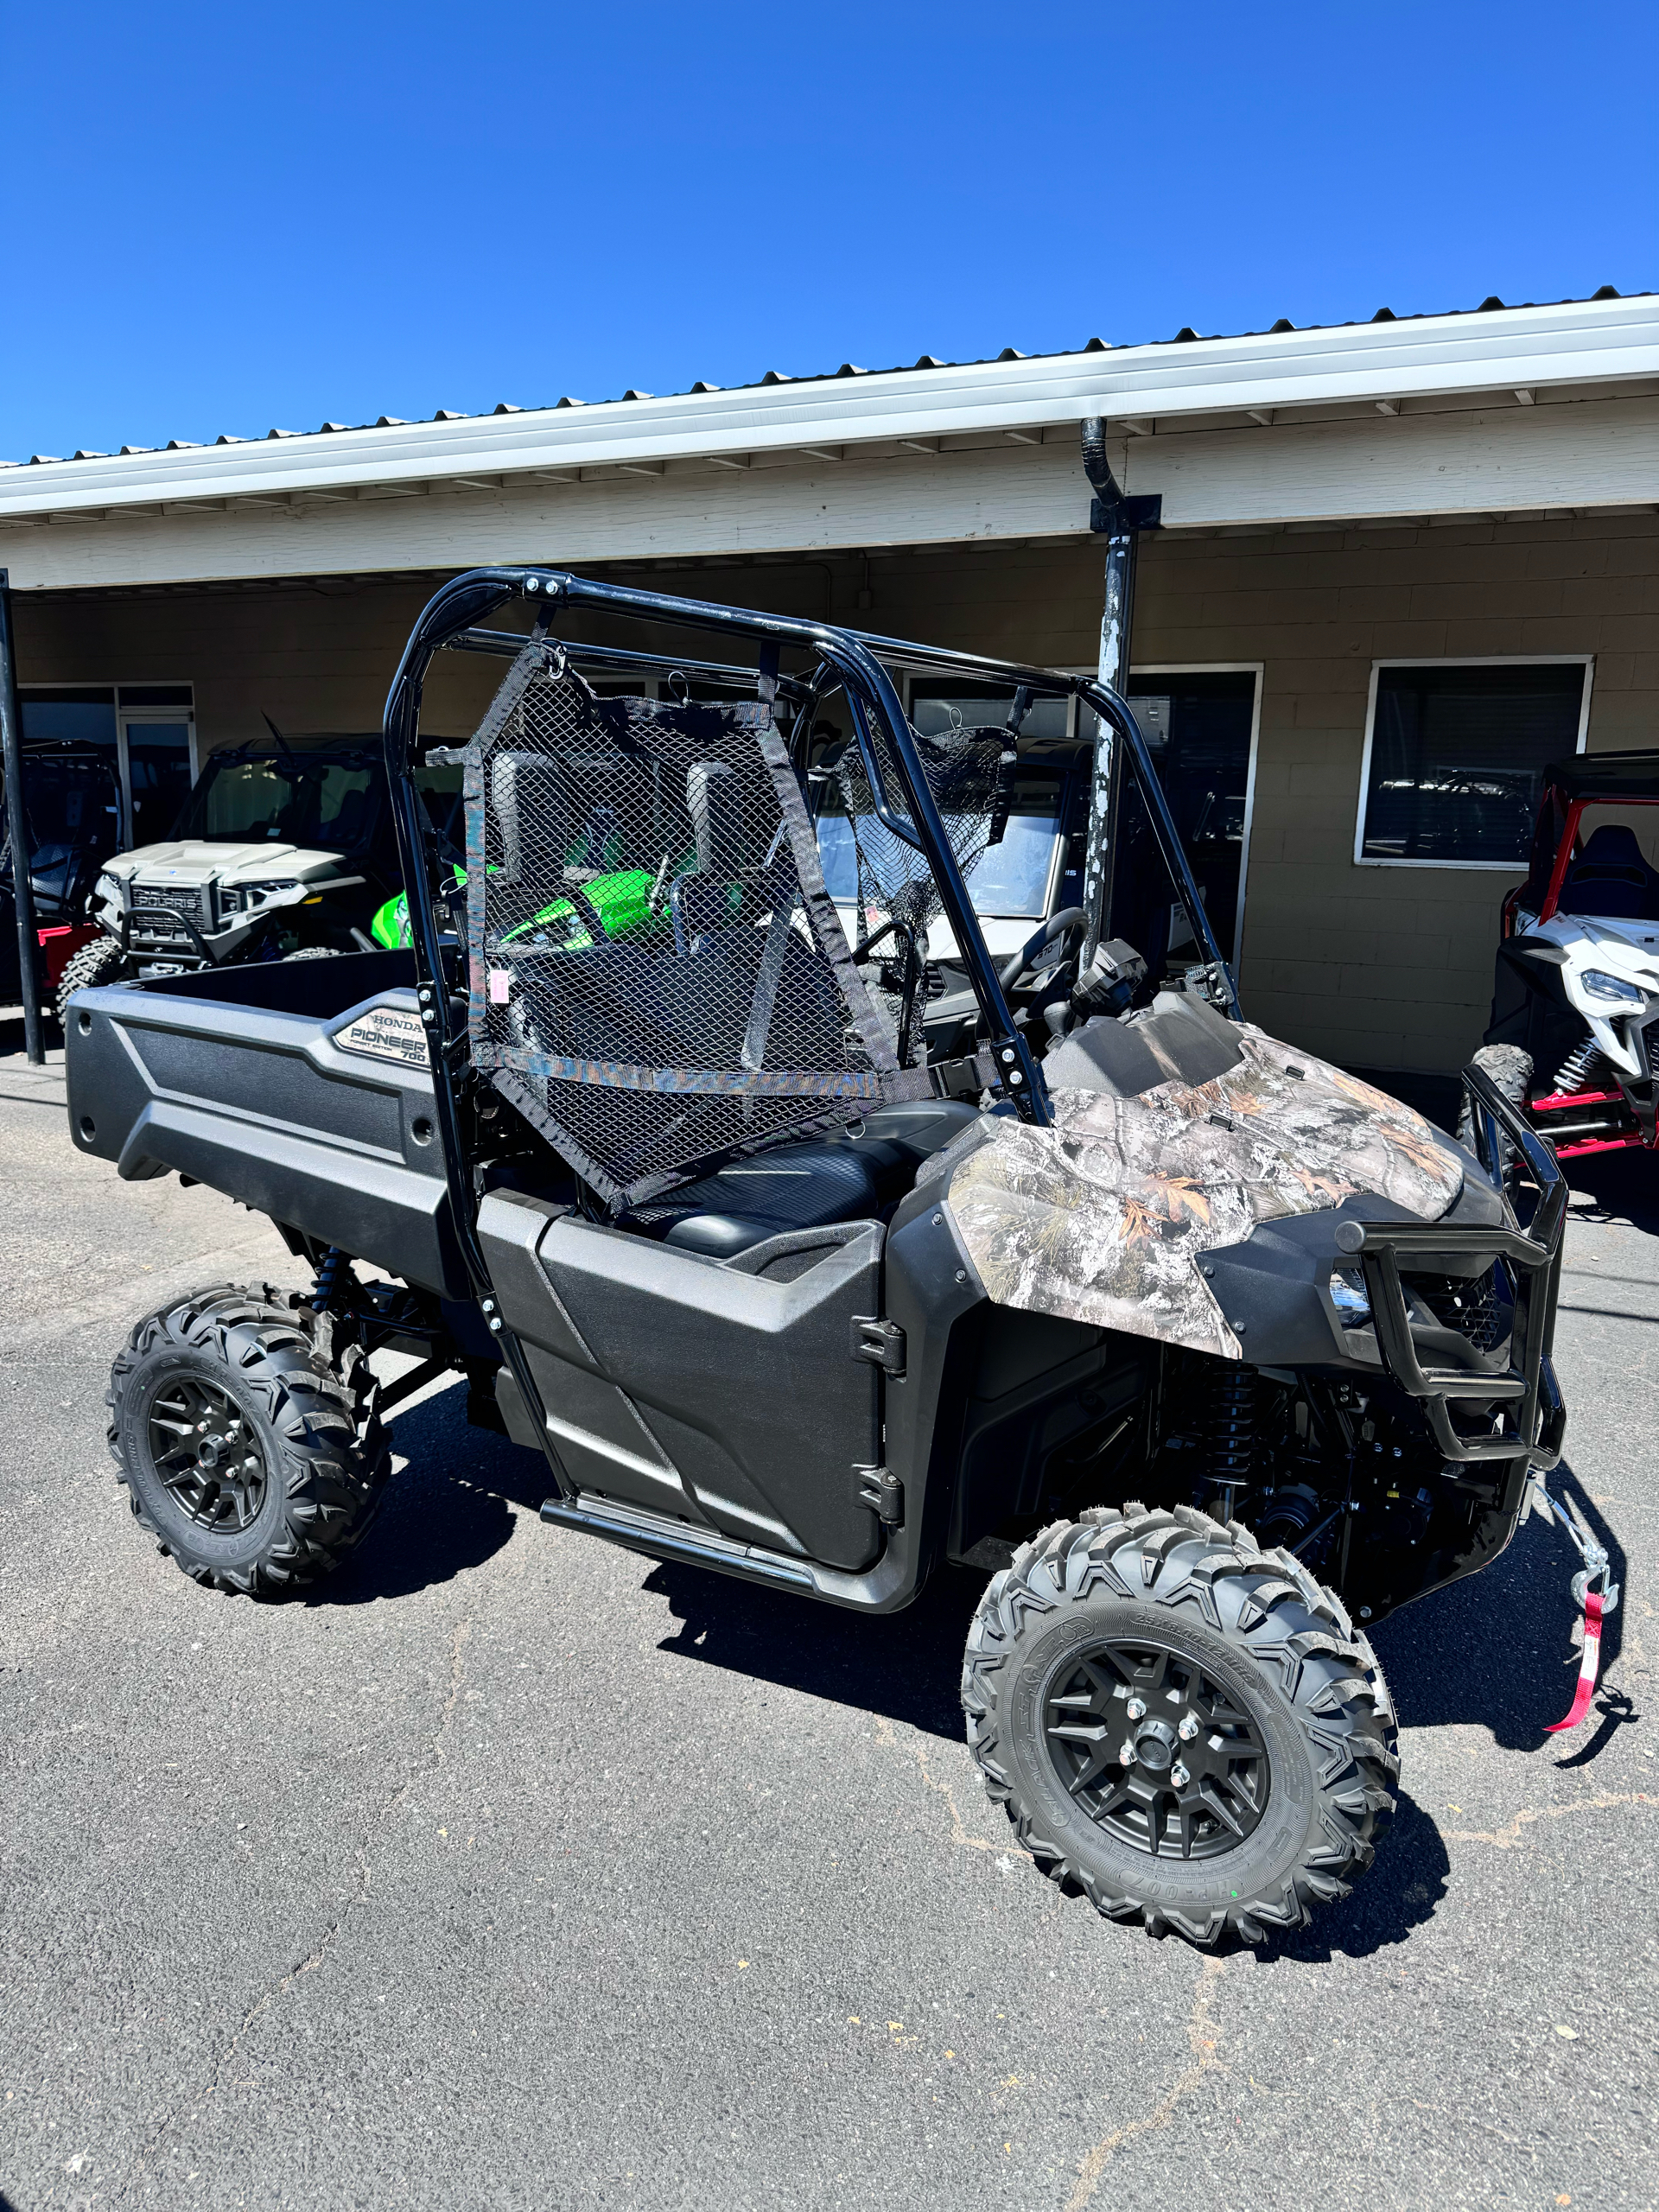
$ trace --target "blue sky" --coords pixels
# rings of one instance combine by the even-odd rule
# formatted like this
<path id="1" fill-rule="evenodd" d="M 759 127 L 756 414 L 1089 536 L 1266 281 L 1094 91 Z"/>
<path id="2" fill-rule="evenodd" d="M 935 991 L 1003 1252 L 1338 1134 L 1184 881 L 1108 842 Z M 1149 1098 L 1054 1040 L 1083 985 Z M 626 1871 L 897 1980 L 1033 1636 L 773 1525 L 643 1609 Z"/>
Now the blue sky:
<path id="1" fill-rule="evenodd" d="M 828 369 L 1026 351 L 1255 328 L 1478 304 L 1659 288 L 1659 12 L 1649 4 L 1363 5 L 1029 7 L 797 1 L 478 10 L 404 4 L 22 7 L 0 5 L 4 89 L 5 343 L 0 348 L 0 457 L 104 448 L 550 401 Z"/>

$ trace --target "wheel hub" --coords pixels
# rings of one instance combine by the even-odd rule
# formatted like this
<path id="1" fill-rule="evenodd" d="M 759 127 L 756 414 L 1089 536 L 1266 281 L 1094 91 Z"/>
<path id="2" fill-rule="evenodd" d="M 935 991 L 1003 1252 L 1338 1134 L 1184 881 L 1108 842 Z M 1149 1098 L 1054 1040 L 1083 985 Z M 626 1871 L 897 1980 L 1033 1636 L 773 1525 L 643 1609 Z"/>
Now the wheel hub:
<path id="1" fill-rule="evenodd" d="M 1092 1820 L 1116 1838 L 1150 1855 L 1201 1860 L 1235 1849 L 1255 1828 L 1266 1808 L 1270 1779 L 1267 1749 L 1256 1724 L 1221 1682 L 1185 1655 L 1151 1641 L 1114 1641 L 1089 1648 L 1064 1664 L 1045 1700 L 1043 1734 L 1060 1783 Z"/>
<path id="2" fill-rule="evenodd" d="M 177 1375 L 163 1382 L 151 1402 L 147 1424 L 147 1440 L 156 1474 L 175 1503 L 196 1526 L 223 1534 L 237 1534 L 251 1525 L 264 1505 L 269 1477 L 263 1450 L 242 1413 L 227 1391 L 202 1375 Z"/>
<path id="3" fill-rule="evenodd" d="M 1150 1773 L 1160 1773 L 1168 1770 L 1174 1762 L 1175 1730 L 1162 1721 L 1153 1721 L 1142 1725 L 1134 1740 L 1137 1762 Z"/>

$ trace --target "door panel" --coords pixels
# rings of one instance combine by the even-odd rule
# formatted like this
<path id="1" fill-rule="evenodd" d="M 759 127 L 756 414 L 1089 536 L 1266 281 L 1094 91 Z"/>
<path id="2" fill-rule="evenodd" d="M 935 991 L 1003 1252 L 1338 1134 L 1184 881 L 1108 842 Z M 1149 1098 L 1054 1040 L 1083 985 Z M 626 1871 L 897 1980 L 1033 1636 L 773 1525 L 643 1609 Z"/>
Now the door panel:
<path id="1" fill-rule="evenodd" d="M 494 1195 L 480 1209 L 480 1230 L 505 1319 L 526 1344 L 559 1452 L 575 1479 L 605 1494 L 705 1520 L 730 1535 L 855 1571 L 869 1564 L 879 1548 L 879 1524 L 858 1499 L 855 1466 L 879 1459 L 877 1374 L 850 1357 L 852 1318 L 880 1313 L 881 1228 L 871 1223 L 826 1230 L 821 1255 L 789 1281 L 741 1271 L 564 1214 L 550 1218 Z"/>

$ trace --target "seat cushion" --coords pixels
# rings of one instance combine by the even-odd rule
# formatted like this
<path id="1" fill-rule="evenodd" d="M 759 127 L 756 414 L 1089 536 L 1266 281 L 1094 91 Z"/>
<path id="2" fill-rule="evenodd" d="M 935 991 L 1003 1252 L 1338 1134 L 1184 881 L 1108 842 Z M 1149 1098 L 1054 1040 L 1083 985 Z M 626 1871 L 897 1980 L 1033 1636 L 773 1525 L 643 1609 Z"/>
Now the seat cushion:
<path id="1" fill-rule="evenodd" d="M 694 1183 L 680 1186 L 639 1210 L 639 1224 L 677 1248 L 725 1259 L 773 1235 L 876 1216 L 882 1205 L 873 1166 L 849 1144 L 831 1141 L 785 1147 L 735 1162 Z"/>

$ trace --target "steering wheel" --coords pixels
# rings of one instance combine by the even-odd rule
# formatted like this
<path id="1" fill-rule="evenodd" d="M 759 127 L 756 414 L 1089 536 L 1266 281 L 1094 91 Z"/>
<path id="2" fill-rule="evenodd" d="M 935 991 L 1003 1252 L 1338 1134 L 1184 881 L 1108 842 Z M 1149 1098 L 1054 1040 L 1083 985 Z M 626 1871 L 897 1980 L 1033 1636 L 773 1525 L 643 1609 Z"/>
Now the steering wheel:
<path id="1" fill-rule="evenodd" d="M 1078 944 L 1046 964 L 1045 973 L 1052 972 L 1081 950 L 1082 937 L 1087 927 L 1087 915 L 1080 906 L 1064 909 L 1051 917 L 1006 963 L 999 976 L 1000 986 L 1005 995 L 1014 988 L 1020 976 L 1027 971 L 1048 946 L 1075 935 Z"/>

